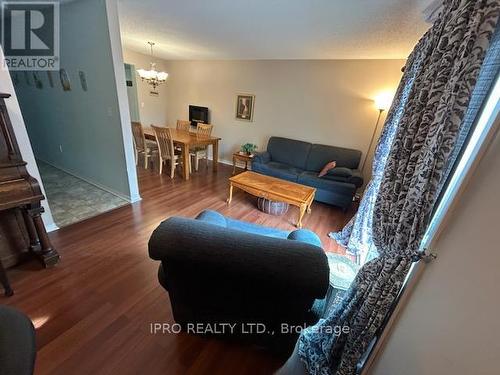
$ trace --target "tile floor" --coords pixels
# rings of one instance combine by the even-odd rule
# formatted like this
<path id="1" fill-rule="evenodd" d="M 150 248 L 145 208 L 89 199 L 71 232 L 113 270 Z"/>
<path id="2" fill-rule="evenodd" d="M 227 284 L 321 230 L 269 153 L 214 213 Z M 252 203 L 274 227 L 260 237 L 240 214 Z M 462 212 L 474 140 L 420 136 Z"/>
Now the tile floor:
<path id="1" fill-rule="evenodd" d="M 128 202 L 117 196 L 112 194 L 41 161 L 37 161 L 38 166 L 55 223 L 59 227 L 63 227 L 83 220 L 124 205 Z"/>

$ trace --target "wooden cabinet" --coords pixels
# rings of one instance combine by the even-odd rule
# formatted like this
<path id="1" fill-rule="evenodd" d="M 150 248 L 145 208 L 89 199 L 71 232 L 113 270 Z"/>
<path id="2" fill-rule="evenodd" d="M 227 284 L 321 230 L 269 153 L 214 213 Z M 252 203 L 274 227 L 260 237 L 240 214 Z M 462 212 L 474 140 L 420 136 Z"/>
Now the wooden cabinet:
<path id="1" fill-rule="evenodd" d="M 6 275 L 5 268 L 16 263 L 29 253 L 38 257 L 45 267 L 56 264 L 59 259 L 58 253 L 52 246 L 41 217 L 43 209 L 40 203 L 44 198 L 37 180 L 28 174 L 25 163 L 22 159 L 5 103 L 10 98 L 9 94 L 0 93 L 0 282 L 4 287 L 6 295 L 13 295 Z"/>

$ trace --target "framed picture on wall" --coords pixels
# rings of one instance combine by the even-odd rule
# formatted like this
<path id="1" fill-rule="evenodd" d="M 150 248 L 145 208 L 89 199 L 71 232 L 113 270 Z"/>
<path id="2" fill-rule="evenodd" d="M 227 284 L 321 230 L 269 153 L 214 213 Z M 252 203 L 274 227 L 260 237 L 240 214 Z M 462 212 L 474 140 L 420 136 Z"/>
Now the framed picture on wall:
<path id="1" fill-rule="evenodd" d="M 236 103 L 236 119 L 250 122 L 253 121 L 253 116 L 255 100 L 255 95 L 249 94 L 237 94 Z"/>
<path id="2" fill-rule="evenodd" d="M 28 86 L 29 86 L 33 85 L 31 84 L 31 80 L 27 71 L 22 72 L 24 73 L 24 75 L 25 81 Z"/>
<path id="3" fill-rule="evenodd" d="M 47 74 L 49 85 L 52 89 L 54 86 L 54 82 L 52 74 L 52 71 L 47 71 Z"/>
<path id="4" fill-rule="evenodd" d="M 83 91 L 87 91 L 88 89 L 86 77 L 84 72 L 82 71 L 78 71 L 79 75 L 81 86 L 83 90 Z"/>
<path id="5" fill-rule="evenodd" d="M 39 75 L 38 76 L 38 72 L 33 72 L 33 80 L 36 88 L 41 89 L 43 89 L 43 83 Z"/>
<path id="6" fill-rule="evenodd" d="M 60 69 L 60 79 L 62 87 L 64 91 L 69 91 L 71 90 L 71 86 L 69 76 L 66 70 L 64 69 Z"/>

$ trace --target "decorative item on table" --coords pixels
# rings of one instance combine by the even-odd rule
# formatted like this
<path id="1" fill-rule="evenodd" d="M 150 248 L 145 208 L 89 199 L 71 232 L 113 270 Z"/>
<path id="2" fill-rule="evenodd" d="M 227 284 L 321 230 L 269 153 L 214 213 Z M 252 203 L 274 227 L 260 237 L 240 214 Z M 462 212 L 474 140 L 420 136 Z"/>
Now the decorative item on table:
<path id="1" fill-rule="evenodd" d="M 253 120 L 254 103 L 255 101 L 255 95 L 247 94 L 237 94 L 236 107 L 236 119 L 252 122 Z"/>
<path id="2" fill-rule="evenodd" d="M 87 91 L 88 89 L 85 73 L 82 71 L 78 71 L 79 75 L 81 86 L 83 90 L 83 91 Z"/>
<path id="3" fill-rule="evenodd" d="M 64 69 L 60 69 L 60 72 L 59 70 L 61 84 L 64 91 L 69 91 L 71 90 L 71 86 L 69 76 L 66 70 Z"/>
<path id="4" fill-rule="evenodd" d="M 250 143 L 246 143 L 241 146 L 240 154 L 245 154 L 251 156 L 257 150 L 258 146 L 254 144 Z"/>

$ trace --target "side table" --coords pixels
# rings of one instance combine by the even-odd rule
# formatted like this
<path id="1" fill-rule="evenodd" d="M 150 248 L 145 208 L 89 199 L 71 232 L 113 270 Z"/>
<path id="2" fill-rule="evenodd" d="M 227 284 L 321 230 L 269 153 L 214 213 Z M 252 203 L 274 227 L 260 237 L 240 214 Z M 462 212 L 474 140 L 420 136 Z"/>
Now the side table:
<path id="1" fill-rule="evenodd" d="M 243 163 L 244 161 L 245 165 L 244 171 L 248 170 L 248 165 L 251 164 L 252 160 L 253 160 L 254 156 L 253 154 L 247 155 L 249 154 L 244 154 L 237 152 L 236 151 L 233 155 L 233 176 L 236 172 L 236 163 L 239 161 Z"/>

